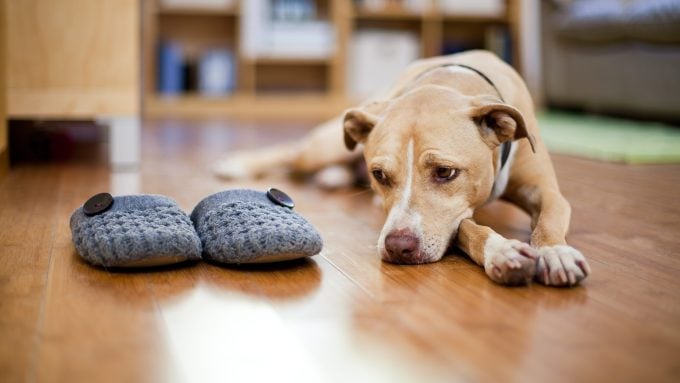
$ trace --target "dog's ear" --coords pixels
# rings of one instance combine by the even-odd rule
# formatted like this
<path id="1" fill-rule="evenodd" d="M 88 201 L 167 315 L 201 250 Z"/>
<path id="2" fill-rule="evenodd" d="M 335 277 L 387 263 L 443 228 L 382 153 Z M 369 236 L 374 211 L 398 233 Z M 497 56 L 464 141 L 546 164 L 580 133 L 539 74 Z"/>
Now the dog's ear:
<path id="1" fill-rule="evenodd" d="M 531 146 L 532 151 L 535 153 L 535 139 L 527 130 L 523 116 L 519 110 L 498 100 L 490 102 L 486 100 L 473 109 L 472 118 L 480 128 L 483 139 L 496 146 L 504 142 L 523 138 L 527 138 Z"/>
<path id="2" fill-rule="evenodd" d="M 354 150 L 358 143 L 363 143 L 367 137 L 379 120 L 379 114 L 384 108 L 384 103 L 375 102 L 362 107 L 348 110 L 345 114 L 343 119 L 344 137 L 345 146 L 350 150 Z"/>

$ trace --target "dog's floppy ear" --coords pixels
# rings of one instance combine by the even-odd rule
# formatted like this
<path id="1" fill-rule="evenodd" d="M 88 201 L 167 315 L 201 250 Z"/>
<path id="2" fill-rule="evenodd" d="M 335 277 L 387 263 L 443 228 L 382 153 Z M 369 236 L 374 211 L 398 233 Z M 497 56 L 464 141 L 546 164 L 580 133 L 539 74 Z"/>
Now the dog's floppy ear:
<path id="1" fill-rule="evenodd" d="M 479 127 L 483 138 L 488 142 L 494 145 L 499 145 L 504 142 L 523 138 L 527 138 L 531 146 L 532 151 L 535 153 L 535 138 L 527 131 L 524 119 L 520 111 L 512 106 L 501 102 L 498 100 L 493 101 L 483 100 L 477 107 L 473 109 L 472 117 Z"/>
<path id="2" fill-rule="evenodd" d="M 343 119 L 344 137 L 345 146 L 350 150 L 354 150 L 358 143 L 364 142 L 369 134 L 377 123 L 379 119 L 378 113 L 380 113 L 384 108 L 384 103 L 375 102 L 362 107 L 348 110 L 345 114 Z"/>

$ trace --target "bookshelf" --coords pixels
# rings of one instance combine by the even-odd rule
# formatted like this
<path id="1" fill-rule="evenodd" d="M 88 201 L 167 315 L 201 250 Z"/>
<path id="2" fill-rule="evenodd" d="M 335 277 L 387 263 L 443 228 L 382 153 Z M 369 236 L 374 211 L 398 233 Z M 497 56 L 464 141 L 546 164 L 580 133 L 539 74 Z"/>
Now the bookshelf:
<path id="1" fill-rule="evenodd" d="M 334 46 L 330 55 L 319 57 L 272 55 L 260 55 L 253 57 L 246 54 L 240 35 L 247 10 L 244 1 L 234 0 L 227 7 L 171 6 L 165 5 L 159 0 L 147 0 L 143 6 L 144 46 L 144 112 L 147 117 L 178 117 L 203 118 L 227 117 L 304 118 L 319 119 L 333 116 L 358 101 L 349 95 L 347 78 L 350 42 L 355 34 L 363 30 L 385 30 L 408 31 L 419 37 L 419 57 L 428 57 L 442 54 L 449 41 L 465 41 L 464 48 L 484 47 L 485 32 L 491 27 L 506 28 L 513 43 L 513 56 L 517 58 L 519 17 L 517 0 L 506 0 L 505 11 L 501 15 L 485 16 L 461 13 L 446 13 L 436 6 L 438 0 L 425 0 L 426 6 L 419 10 L 410 9 L 393 0 L 387 0 L 385 7 L 369 8 L 350 0 L 315 0 L 319 19 L 329 23 L 334 28 Z M 164 40 L 171 40 L 180 43 L 187 60 L 195 63 L 201 52 L 215 46 L 224 47 L 233 52 L 236 69 L 235 87 L 230 94 L 221 96 L 204 96 L 192 89 L 168 97 L 158 92 L 157 57 L 158 44 Z M 519 63 L 515 58 L 513 65 L 521 70 Z"/>

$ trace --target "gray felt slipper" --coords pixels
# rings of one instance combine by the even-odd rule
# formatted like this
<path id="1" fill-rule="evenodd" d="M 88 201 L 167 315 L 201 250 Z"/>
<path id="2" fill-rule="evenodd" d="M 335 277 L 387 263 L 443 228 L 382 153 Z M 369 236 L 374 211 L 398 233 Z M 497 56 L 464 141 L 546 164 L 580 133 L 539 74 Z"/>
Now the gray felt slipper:
<path id="1" fill-rule="evenodd" d="M 205 198 L 194 209 L 190 217 L 203 244 L 203 258 L 222 263 L 262 263 L 283 261 L 312 256 L 320 252 L 322 248 L 322 239 L 314 227 L 305 219 L 293 211 L 293 201 L 284 193 L 276 189 L 270 189 L 267 193 L 251 190 L 231 190 L 217 193 Z"/>
<path id="2" fill-rule="evenodd" d="M 187 214 L 182 211 L 172 199 L 157 195 L 134 195 L 113 197 L 107 193 L 102 193 L 92 197 L 72 214 L 70 221 L 73 242 L 80 256 L 91 264 L 107 267 L 140 267 L 172 264 L 188 260 L 200 259 L 201 243 Z"/>

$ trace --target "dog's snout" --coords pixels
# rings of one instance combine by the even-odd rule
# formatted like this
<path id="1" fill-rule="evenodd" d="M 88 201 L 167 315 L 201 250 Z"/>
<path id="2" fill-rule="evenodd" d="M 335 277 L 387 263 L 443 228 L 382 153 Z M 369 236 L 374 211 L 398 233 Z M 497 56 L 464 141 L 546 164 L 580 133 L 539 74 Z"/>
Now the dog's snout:
<path id="1" fill-rule="evenodd" d="M 385 249 L 389 255 L 390 261 L 398 263 L 419 263 L 420 251 L 420 242 L 417 236 L 407 229 L 391 231 L 385 238 Z"/>

